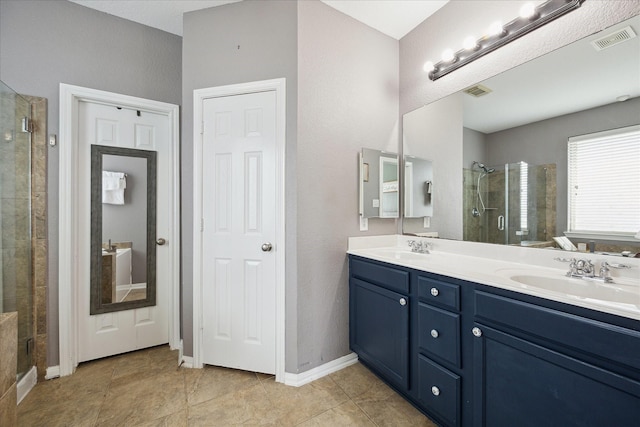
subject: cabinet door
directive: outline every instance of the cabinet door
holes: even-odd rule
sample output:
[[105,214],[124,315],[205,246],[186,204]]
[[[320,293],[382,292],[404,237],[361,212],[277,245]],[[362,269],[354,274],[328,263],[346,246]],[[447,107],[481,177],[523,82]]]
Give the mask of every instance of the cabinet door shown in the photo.
[[352,350],[356,352],[362,360],[376,370],[390,382],[404,390],[408,390],[408,360],[409,302],[406,296],[357,279],[352,278],[350,282],[350,340]]
[[476,323],[474,330],[474,425],[491,426],[563,426],[635,426],[640,418],[640,383],[524,340]]

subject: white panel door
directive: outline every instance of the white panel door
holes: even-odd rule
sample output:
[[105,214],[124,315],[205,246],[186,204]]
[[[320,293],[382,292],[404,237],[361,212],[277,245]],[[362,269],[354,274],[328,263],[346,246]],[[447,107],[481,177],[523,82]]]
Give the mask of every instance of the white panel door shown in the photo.
[[203,223],[203,362],[207,364],[273,374],[276,366],[276,268],[274,252],[278,250],[273,243],[276,236],[276,91],[255,93],[207,99],[203,102]]
[[77,183],[79,196],[78,217],[80,232],[78,261],[80,281],[78,292],[78,362],[86,361],[162,344],[168,343],[168,310],[169,274],[167,270],[170,261],[167,246],[159,246],[156,250],[156,306],[94,315],[90,315],[90,176],[91,144],[157,151],[157,209],[156,216],[158,237],[168,236],[169,227],[169,212],[174,209],[168,192],[171,187],[169,174],[162,174],[170,167],[170,124],[167,116],[144,111],[139,113],[135,110],[90,102],[79,102],[78,135],[79,177],[83,177]]

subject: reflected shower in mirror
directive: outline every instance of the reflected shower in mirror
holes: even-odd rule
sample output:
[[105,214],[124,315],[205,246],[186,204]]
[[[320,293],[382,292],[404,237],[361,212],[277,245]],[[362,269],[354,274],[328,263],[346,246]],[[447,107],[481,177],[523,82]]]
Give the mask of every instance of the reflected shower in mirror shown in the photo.
[[371,149],[363,148],[360,158],[360,213],[363,218],[398,218],[399,204],[398,163],[398,158],[397,154]]
[[[427,153],[434,165],[435,199],[431,231],[438,232],[440,237],[492,243],[529,246],[552,245],[554,236],[562,236],[568,229],[567,143],[571,137],[640,124],[640,37],[615,38],[618,42],[602,49],[597,42],[632,29],[637,34],[640,30],[640,15],[630,19],[526,63],[404,115],[403,122],[403,153],[421,156]],[[416,220],[403,220],[403,232],[412,234],[422,230]],[[449,184],[445,203],[440,203],[442,187]],[[612,190],[611,197],[624,197]],[[494,173],[487,173],[480,165],[488,170],[495,169]],[[612,222],[617,212],[610,212]]]
[[91,223],[91,314],[96,314],[155,305],[155,227],[156,171],[156,152],[115,147],[92,145],[91,162],[91,202],[92,206]]

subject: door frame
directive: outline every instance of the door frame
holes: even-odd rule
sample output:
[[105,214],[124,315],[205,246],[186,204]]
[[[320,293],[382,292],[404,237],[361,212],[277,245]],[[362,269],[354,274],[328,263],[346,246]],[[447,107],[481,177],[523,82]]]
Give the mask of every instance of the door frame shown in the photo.
[[286,133],[286,78],[251,82],[199,89],[194,90],[194,116],[193,133],[194,137],[193,160],[193,308],[193,368],[203,368],[203,309],[202,305],[203,283],[202,223],[203,201],[203,167],[202,162],[203,148],[203,103],[206,99],[270,91],[275,91],[276,95],[276,234],[275,238],[276,290],[276,382],[284,382],[285,378],[285,235],[285,159]]
[[161,172],[171,176],[170,200],[175,209],[170,213],[168,241],[172,243],[166,247],[170,251],[168,310],[168,332],[169,344],[172,349],[180,348],[180,249],[179,120],[179,106],[162,102],[61,83],[60,88],[59,199],[59,260],[58,264],[59,314],[59,362],[60,376],[71,375],[78,364],[79,339],[77,325],[79,309],[78,286],[79,280],[78,263],[79,257],[78,250],[80,234],[76,219],[80,195],[73,184],[78,180],[79,151],[78,126],[80,102],[89,102],[130,108],[167,116],[169,122],[170,170]]

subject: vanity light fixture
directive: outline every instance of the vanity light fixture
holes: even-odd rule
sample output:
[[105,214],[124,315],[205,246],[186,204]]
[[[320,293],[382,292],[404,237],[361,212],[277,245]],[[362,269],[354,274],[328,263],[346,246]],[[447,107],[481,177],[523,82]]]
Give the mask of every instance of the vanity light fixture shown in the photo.
[[441,61],[436,64],[429,61],[424,64],[423,70],[429,73],[429,78],[433,81],[489,53],[534,30],[579,7],[586,0],[549,0],[536,7],[533,3],[528,3],[522,6],[519,17],[504,25],[499,22],[494,22],[490,27],[486,35],[475,41],[471,36],[464,40],[463,49],[454,53],[451,49],[447,49],[443,52]]

